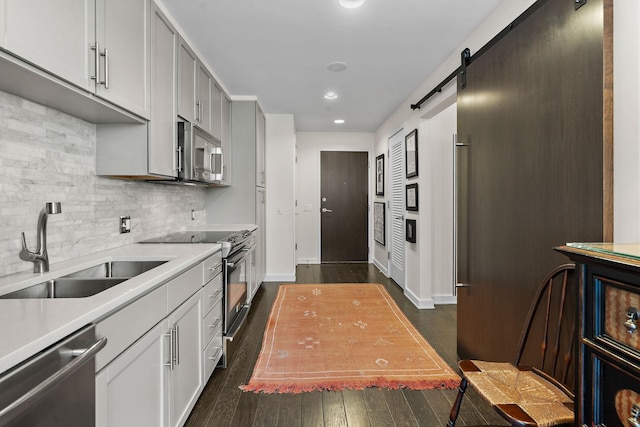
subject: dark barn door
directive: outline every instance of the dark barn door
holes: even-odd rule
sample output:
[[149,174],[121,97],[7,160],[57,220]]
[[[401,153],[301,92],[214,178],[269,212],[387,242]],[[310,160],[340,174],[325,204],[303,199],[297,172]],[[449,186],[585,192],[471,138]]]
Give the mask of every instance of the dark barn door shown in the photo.
[[603,0],[590,0],[576,11],[573,0],[555,0],[547,2],[485,53],[473,61],[467,69],[467,87],[458,89],[458,140],[465,145],[457,147],[458,241],[457,278],[462,287],[458,289],[458,353],[460,357],[512,361],[523,322],[538,283],[553,267],[568,262],[567,258],[553,251],[554,247],[572,241],[603,241],[612,229],[605,202],[610,165],[605,155],[607,128],[603,122],[603,107],[609,100],[602,94],[608,78],[603,72]]
[[321,199],[320,203],[321,211],[321,262],[368,262],[368,152],[332,152],[322,151],[321,156]]

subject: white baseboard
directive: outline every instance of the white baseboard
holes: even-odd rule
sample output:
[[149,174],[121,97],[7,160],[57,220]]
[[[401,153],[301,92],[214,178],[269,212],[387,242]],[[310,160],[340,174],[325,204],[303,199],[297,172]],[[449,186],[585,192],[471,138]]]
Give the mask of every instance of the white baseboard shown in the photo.
[[453,305],[457,304],[457,298],[456,296],[448,295],[434,295],[433,298],[435,304],[438,305]]
[[385,277],[389,277],[386,266],[382,266],[376,259],[373,259],[373,263],[380,271]]
[[265,275],[263,282],[295,282],[296,278],[295,274],[293,275]]
[[299,258],[301,259],[297,259],[297,265],[304,264],[320,264],[320,261],[316,258]]
[[420,299],[415,296],[410,290],[404,289],[404,295],[419,309],[435,309],[434,299]]

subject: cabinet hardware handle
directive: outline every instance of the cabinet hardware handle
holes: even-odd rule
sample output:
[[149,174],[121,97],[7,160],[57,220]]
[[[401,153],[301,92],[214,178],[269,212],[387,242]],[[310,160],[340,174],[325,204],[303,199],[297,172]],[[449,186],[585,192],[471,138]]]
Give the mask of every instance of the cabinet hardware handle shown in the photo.
[[174,329],[172,328],[165,336],[169,338],[169,362],[164,364],[166,365],[164,366],[169,366],[171,371],[172,370],[174,369]]
[[214,361],[217,360],[222,350],[222,348],[218,347],[215,355],[211,357],[209,357],[209,359]]
[[640,406],[636,404],[633,404],[631,409],[630,412],[630,416],[627,421],[628,421],[631,427],[640,427],[640,419],[639,421],[640,413]]
[[177,324],[175,327],[175,340],[176,344],[175,353],[175,364],[178,365],[180,364],[180,352],[179,333],[179,327]]
[[90,79],[95,80],[96,84],[97,85],[101,83],[100,80],[100,56],[101,56],[99,48],[99,43],[97,42],[92,46],[91,45],[90,50],[95,51],[95,74],[92,76],[90,76]]
[[624,323],[624,325],[627,330],[629,334],[633,334],[636,331],[637,327],[636,321],[639,317],[639,313],[637,308],[633,307],[630,307],[627,311],[626,315],[627,319]]
[[109,89],[109,52],[108,48],[104,48],[104,53],[100,55],[105,57],[105,66],[104,75],[105,77],[103,82],[105,89]]
[[220,288],[219,290],[218,290],[213,294],[209,295],[209,298],[213,299],[218,297],[222,291]]

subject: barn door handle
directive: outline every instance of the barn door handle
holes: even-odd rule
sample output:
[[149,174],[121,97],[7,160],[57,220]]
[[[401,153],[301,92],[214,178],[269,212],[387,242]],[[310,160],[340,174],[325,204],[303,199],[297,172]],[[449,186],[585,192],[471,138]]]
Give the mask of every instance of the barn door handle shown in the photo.
[[330,213],[333,211],[331,210],[326,208],[322,208],[322,213]]

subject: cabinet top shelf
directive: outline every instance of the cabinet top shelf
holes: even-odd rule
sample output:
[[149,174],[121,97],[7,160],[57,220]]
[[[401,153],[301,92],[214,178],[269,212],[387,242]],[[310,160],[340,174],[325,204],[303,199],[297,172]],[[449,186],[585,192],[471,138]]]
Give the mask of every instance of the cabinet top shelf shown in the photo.
[[640,268],[640,243],[601,243],[596,242],[592,243],[568,243],[564,246],[555,249],[568,255],[572,254],[596,258],[612,262]]

